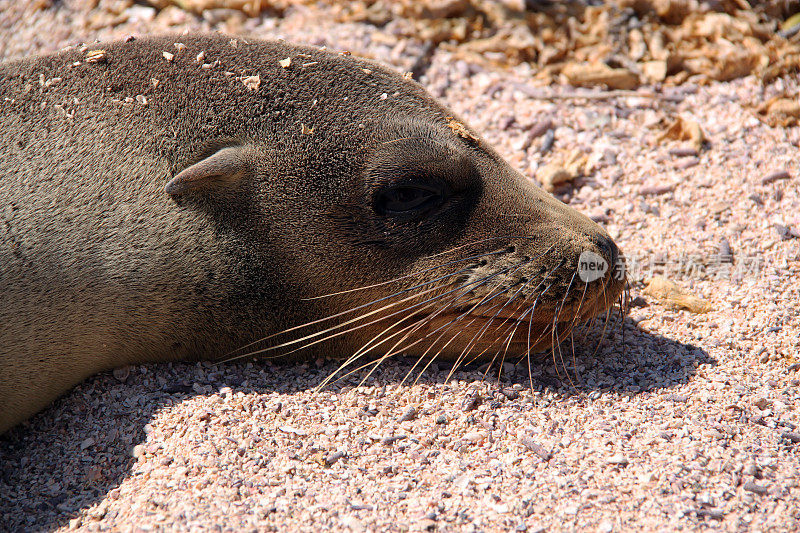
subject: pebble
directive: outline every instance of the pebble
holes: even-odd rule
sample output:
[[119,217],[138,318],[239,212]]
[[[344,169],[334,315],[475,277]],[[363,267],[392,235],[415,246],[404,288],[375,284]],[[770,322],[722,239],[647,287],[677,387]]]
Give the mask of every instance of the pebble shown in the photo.
[[743,490],[757,494],[762,495],[768,494],[769,490],[768,487],[763,486],[759,485],[751,481],[744,484],[743,486]]
[[505,131],[511,128],[516,122],[515,117],[509,115],[501,118],[498,123],[498,128]]
[[132,452],[131,453],[134,458],[140,458],[144,455],[145,451],[145,446],[141,444],[138,444],[132,448]]
[[698,150],[693,147],[677,147],[669,150],[668,153],[673,156],[678,157],[690,157],[688,156],[696,157],[698,154]]
[[767,399],[763,398],[758,398],[752,403],[760,410],[765,410],[770,406],[770,402]]
[[610,533],[614,531],[614,526],[612,522],[608,521],[605,521],[600,523],[597,527],[597,529],[598,533]]
[[415,525],[415,530],[422,531],[435,531],[437,528],[437,522],[426,517],[418,521]]
[[413,407],[409,407],[399,419],[400,422],[404,422],[414,420],[417,416],[417,410],[416,408],[412,406]]
[[549,118],[547,118],[534,123],[531,127],[528,132],[529,136],[532,140],[542,136],[553,129],[553,121]]
[[676,188],[676,184],[662,184],[660,185],[652,185],[644,186],[640,187],[638,193],[643,196],[661,195],[666,193],[671,192]]
[[107,60],[106,50],[92,50],[87,52],[85,58],[88,63],[105,63]]
[[776,231],[782,240],[788,240],[796,238],[800,238],[800,230],[796,229],[796,228],[776,223],[774,226]]
[[784,170],[779,170],[770,173],[762,177],[761,181],[762,185],[770,184],[776,181],[782,180],[786,180],[792,178],[788,171]]
[[519,391],[516,390],[512,388],[505,388],[501,390],[501,392],[507,399],[512,400],[518,399],[520,395]]
[[473,443],[477,443],[482,441],[486,438],[486,434],[481,432],[471,432],[464,435],[464,440]]
[[330,467],[341,459],[341,458],[346,457],[346,453],[342,451],[336,451],[326,456],[325,461],[326,466]]
[[539,154],[543,155],[547,154],[552,148],[554,144],[555,140],[555,129],[549,129],[545,134],[542,141],[539,150]]
[[348,528],[352,531],[357,533],[359,532],[366,531],[364,524],[357,518],[353,516],[346,516],[341,519],[341,523],[344,527]]
[[734,259],[734,255],[730,243],[727,238],[723,237],[720,241],[718,245],[718,258],[719,262],[724,263],[733,263]]
[[781,437],[793,443],[800,443],[800,433],[788,431],[784,431],[782,432],[781,433]]
[[722,520],[725,518],[725,514],[723,510],[719,509],[709,508],[704,508],[696,511],[698,516],[710,518],[716,520]]
[[475,410],[483,401],[483,397],[477,392],[473,391],[468,394],[467,395],[462,402],[462,411],[469,412]]
[[629,463],[628,459],[624,456],[620,454],[616,454],[608,458],[607,462],[608,464],[617,465],[623,467],[627,466]]
[[536,177],[542,186],[543,189],[549,192],[553,192],[557,186],[573,180],[575,176],[561,166],[556,164],[547,164],[537,170]]
[[684,170],[695,166],[699,164],[700,160],[696,157],[689,157],[682,160],[675,164],[675,168],[680,170]]
[[552,454],[545,449],[545,448],[529,437],[525,437],[521,439],[521,443],[529,450],[538,456],[542,461],[547,462],[552,458]]
[[113,377],[122,383],[126,382],[130,375],[131,371],[131,366],[124,366],[122,367],[115,368],[112,372]]

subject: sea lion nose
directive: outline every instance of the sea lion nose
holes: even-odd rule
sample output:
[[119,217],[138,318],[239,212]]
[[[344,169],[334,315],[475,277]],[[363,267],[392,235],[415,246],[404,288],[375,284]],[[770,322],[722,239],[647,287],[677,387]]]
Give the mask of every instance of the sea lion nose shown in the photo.
[[608,262],[610,269],[616,268],[620,253],[619,249],[615,242],[609,236],[597,236],[592,239],[593,244],[596,248],[598,253]]

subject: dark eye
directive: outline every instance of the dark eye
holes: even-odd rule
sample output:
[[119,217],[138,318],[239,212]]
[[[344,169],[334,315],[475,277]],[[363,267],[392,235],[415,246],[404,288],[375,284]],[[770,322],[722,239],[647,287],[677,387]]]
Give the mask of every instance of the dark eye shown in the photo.
[[443,200],[443,190],[433,186],[413,184],[415,185],[401,185],[385,188],[376,195],[375,208],[379,214],[388,215],[410,215],[419,214],[441,204]]

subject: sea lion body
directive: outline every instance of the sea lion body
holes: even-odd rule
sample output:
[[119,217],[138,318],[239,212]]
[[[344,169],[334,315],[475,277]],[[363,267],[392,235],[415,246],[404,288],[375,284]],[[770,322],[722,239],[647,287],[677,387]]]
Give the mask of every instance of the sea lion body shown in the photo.
[[[465,313],[478,318],[493,291],[510,299],[512,286],[528,286],[517,299],[540,306],[525,317],[535,335],[557,312],[581,321],[605,310],[619,294],[622,283],[608,276],[589,285],[574,283],[578,254],[587,248],[616,264],[617,248],[598,225],[529,184],[476,135],[412,81],[371,62],[305,47],[219,36],[152,37],[80,48],[0,65],[0,433],[33,414],[78,382],[103,369],[150,361],[217,359],[259,340],[277,356],[305,346],[274,334],[356,308],[356,315],[379,309],[363,320],[386,319],[331,338],[294,354],[331,353],[350,355],[402,318],[396,311],[438,296],[452,307],[437,314],[421,305],[411,309],[430,319],[409,334],[402,347]],[[452,358],[485,345],[460,338],[435,351]],[[295,340],[330,326],[324,322],[297,333]],[[512,352],[525,352],[525,343],[512,332]],[[509,306],[482,321],[500,320],[511,313]],[[407,348],[421,355],[430,339]],[[387,352],[403,334],[382,346]]]

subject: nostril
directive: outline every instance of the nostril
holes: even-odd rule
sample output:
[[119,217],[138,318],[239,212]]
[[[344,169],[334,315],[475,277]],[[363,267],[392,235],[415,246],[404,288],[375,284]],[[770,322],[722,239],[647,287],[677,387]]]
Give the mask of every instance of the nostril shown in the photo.
[[618,247],[610,237],[598,237],[592,240],[599,253],[608,261],[610,267],[612,268],[617,264],[619,253]]

